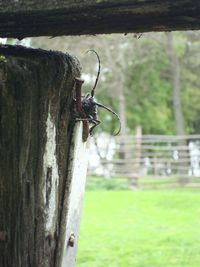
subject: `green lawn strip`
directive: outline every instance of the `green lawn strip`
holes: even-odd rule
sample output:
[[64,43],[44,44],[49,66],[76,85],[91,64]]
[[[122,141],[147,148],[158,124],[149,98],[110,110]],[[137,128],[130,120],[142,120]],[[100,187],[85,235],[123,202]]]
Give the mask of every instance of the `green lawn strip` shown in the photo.
[[200,195],[196,192],[178,191],[137,191],[133,192],[129,191],[94,191],[92,192],[86,192],[84,210],[79,241],[79,245],[77,263],[76,267],[127,267],[131,266],[140,267],[200,267]]
[[[95,176],[91,176],[87,178],[86,190],[90,191],[103,190],[111,190],[111,191],[115,190],[119,191],[120,190],[128,190],[129,188],[129,183],[132,182],[125,177],[105,177]],[[143,190],[166,189],[170,189],[174,188],[182,190],[185,187],[180,187],[179,180],[177,177],[171,177],[155,178],[149,177],[147,178],[143,177],[139,177],[137,181],[137,186],[138,188]],[[200,178],[196,177],[195,179],[194,177],[189,179],[189,183],[187,188],[191,190],[199,190],[200,186],[194,186],[191,184],[199,184]]]

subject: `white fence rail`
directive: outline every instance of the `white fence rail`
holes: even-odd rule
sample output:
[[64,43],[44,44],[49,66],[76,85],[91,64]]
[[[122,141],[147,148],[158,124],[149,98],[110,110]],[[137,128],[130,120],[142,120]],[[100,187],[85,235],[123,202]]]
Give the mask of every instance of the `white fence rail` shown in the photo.
[[133,186],[156,184],[162,184],[188,186],[196,186],[200,185],[200,135],[176,136],[151,135],[135,136],[120,136],[115,138],[102,135],[95,139],[92,139],[90,154],[91,156],[89,168],[90,175],[101,175],[109,177],[117,177],[128,178],[129,184]]

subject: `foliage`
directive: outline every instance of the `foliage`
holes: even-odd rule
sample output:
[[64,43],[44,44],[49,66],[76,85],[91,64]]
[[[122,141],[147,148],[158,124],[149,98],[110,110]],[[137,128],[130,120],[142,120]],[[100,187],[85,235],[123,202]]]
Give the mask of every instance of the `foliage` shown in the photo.
[[[84,86],[87,92],[92,88],[96,76],[97,68],[97,61],[94,55],[84,52],[90,49],[95,49],[99,54],[101,61],[101,73],[99,82],[96,91],[96,96],[99,101],[109,107],[118,112],[122,120],[127,127],[128,131],[132,133],[138,125],[142,126],[144,134],[174,134],[176,128],[174,115],[173,96],[173,76],[167,43],[166,33],[144,33],[140,39],[136,39],[131,35],[124,36],[120,35],[101,35],[90,37],[81,36],[77,37],[42,38],[32,39],[32,45],[37,46],[65,51],[76,55],[80,59],[84,76],[87,78]],[[200,102],[200,77],[199,73],[200,61],[199,53],[200,35],[200,31],[191,31],[187,32],[173,32],[173,49],[175,54],[179,60],[181,73],[180,77],[181,93],[181,101],[183,113],[185,129],[186,133],[200,133],[200,107],[198,103]],[[113,133],[117,127],[117,119],[105,110],[99,109],[99,119],[105,122],[99,126],[97,130]],[[122,94],[125,98],[125,102],[123,108],[126,112],[124,117],[122,110],[121,99]]]
[[[143,128],[143,132],[147,134],[175,134],[175,124],[172,99],[173,92],[172,83],[174,73],[171,73],[171,68],[168,54],[168,50],[165,33],[155,35],[151,35],[141,40],[139,45],[134,52],[132,63],[128,70],[127,87],[129,87],[129,96],[127,99],[127,104],[129,127],[131,127],[131,122],[135,126],[140,124]],[[199,111],[200,91],[199,89],[200,81],[198,73],[194,71],[194,65],[200,67],[199,52],[196,46],[200,44],[195,37],[194,41],[192,37],[199,34],[195,33],[178,32],[173,34],[174,46],[174,51],[179,59],[181,70],[180,80],[181,88],[181,101],[186,133],[199,133]]]
[[7,62],[6,57],[1,55],[0,56],[0,64],[5,63]]
[[124,179],[126,178],[121,179],[117,179],[113,177],[114,178],[100,177],[89,177],[87,178],[86,189],[87,191],[104,190],[113,190],[111,191],[118,190],[127,190],[128,188],[127,180]]
[[161,50],[156,41],[150,39],[145,39],[136,49],[134,52],[133,59],[128,71],[127,87],[129,88],[127,100],[127,106],[128,126],[134,129],[137,125],[141,125],[145,134],[151,133],[152,134],[170,134],[174,133],[172,108],[171,103],[171,88],[169,80],[165,78],[165,72],[167,72],[168,62],[165,51]]
[[174,191],[135,191],[111,192],[97,191],[95,192],[87,192],[85,198],[85,203],[80,235],[78,252],[77,267],[102,267],[106,266],[113,267],[125,267],[129,266],[144,267],[199,267],[200,259],[199,251],[200,249],[199,238],[200,234],[199,219],[200,194],[192,191],[184,191],[180,192]]
[[190,32],[185,35],[185,50],[184,57],[181,58],[181,73],[182,95],[183,111],[185,120],[185,124],[186,132],[191,134],[200,133],[200,108],[199,104],[200,100],[200,78],[199,74],[200,64],[199,50],[200,44],[200,32]]

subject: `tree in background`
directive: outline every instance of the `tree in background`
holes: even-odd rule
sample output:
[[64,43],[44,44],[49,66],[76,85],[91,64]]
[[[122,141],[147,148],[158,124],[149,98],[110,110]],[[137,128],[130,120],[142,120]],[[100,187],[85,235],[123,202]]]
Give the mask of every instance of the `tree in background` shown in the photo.
[[[129,69],[129,76],[127,80],[127,85],[130,89],[130,94],[135,95],[126,102],[129,103],[128,114],[129,121],[135,126],[138,124],[142,125],[144,133],[153,134],[170,134],[199,133],[199,127],[197,122],[199,121],[199,107],[198,103],[200,99],[200,93],[199,86],[200,80],[197,69],[200,65],[199,53],[198,48],[199,42],[198,40],[199,32],[177,32],[179,33],[159,34],[150,34],[147,39],[143,39],[133,56],[132,64]],[[131,113],[131,105],[133,110]]]
[[[126,142],[126,134],[132,133],[136,133],[136,127],[141,126],[143,134],[177,134],[179,135],[199,133],[200,127],[200,108],[199,104],[200,98],[200,79],[198,71],[200,66],[199,51],[199,32],[178,32],[174,33],[153,33],[145,34],[138,39],[131,35],[126,36],[118,35],[87,37],[67,37],[48,39],[50,38],[37,38],[32,40],[32,44],[35,46],[65,51],[76,54],[82,63],[82,70],[83,76],[86,80],[84,86],[85,91],[90,91],[95,81],[98,67],[97,61],[94,55],[85,53],[88,49],[93,49],[97,51],[101,60],[101,73],[95,96],[97,97],[98,101],[118,112],[122,122],[122,129],[119,142],[120,146],[120,153],[116,156],[121,159],[125,159],[125,164],[121,167],[128,172],[133,169],[127,163],[132,156],[132,152]],[[99,118],[104,122],[95,130],[113,133],[117,127],[117,122],[112,114],[100,109],[99,112]],[[180,151],[179,156],[180,162],[189,156]],[[180,184],[186,184],[186,178],[182,179],[181,164],[180,165]],[[181,142],[180,146],[185,147],[187,144]],[[131,182],[135,179],[130,179]]]
[[169,58],[169,66],[171,82],[172,92],[172,98],[174,117],[175,121],[176,133],[178,135],[184,135],[185,131],[184,128],[184,118],[182,109],[181,88],[181,59],[179,59],[178,53],[176,53],[174,46],[174,41],[173,34],[171,33],[167,33],[166,36],[166,40],[167,54]]
[[173,133],[173,120],[171,108],[170,85],[168,78],[168,64],[166,54],[162,48],[163,44],[162,38],[163,34],[158,34],[156,35],[151,35],[147,37],[145,36],[137,41],[140,41],[135,48],[132,54],[132,60],[128,70],[127,84],[127,88],[129,88],[127,99],[128,113],[128,124],[130,128],[134,129],[137,125],[141,125],[145,134],[160,134]]
[[[139,40],[132,35],[125,36],[119,35],[113,35],[107,36],[103,35],[88,37],[83,36],[79,37],[37,38],[32,39],[32,45],[52,49],[66,51],[76,54],[82,63],[82,67],[83,76],[87,78],[84,87],[87,92],[91,88],[96,76],[97,67],[97,62],[94,56],[84,53],[90,49],[94,49],[99,53],[102,69],[99,82],[97,86],[96,95],[98,100],[119,113],[122,121],[122,134],[132,133],[138,125],[142,126],[144,134],[158,134],[193,133],[199,133],[200,93],[199,87],[200,83],[199,70],[200,63],[199,54],[199,40],[200,32],[179,32],[170,34],[160,33],[156,33],[144,34]],[[112,132],[118,127],[115,118],[110,114],[102,110],[99,113],[100,119],[105,122],[97,129]],[[175,114],[175,107],[179,100],[179,116]],[[179,93],[175,95],[173,89],[178,82]],[[169,41],[169,37],[174,40],[170,49]],[[175,67],[178,63],[177,71],[173,70]],[[169,48],[173,54],[170,57]],[[172,57],[176,62],[172,63]]]

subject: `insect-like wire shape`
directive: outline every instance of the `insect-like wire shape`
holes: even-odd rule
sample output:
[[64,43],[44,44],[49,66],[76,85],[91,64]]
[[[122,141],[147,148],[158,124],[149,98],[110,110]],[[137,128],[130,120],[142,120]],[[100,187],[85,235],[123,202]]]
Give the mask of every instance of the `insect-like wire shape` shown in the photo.
[[102,104],[97,102],[94,97],[95,91],[99,78],[101,68],[101,64],[100,59],[98,53],[94,50],[88,50],[87,53],[92,52],[96,54],[98,61],[98,65],[99,63],[96,79],[94,85],[90,93],[87,93],[83,98],[82,103],[82,107],[86,115],[88,121],[92,122],[94,124],[90,129],[90,133],[91,135],[95,127],[101,123],[102,122],[97,119],[97,106],[101,108],[103,108],[111,113],[116,116],[119,122],[119,127],[118,131],[114,134],[115,136],[119,134],[121,129],[121,122],[119,116],[114,111]]

